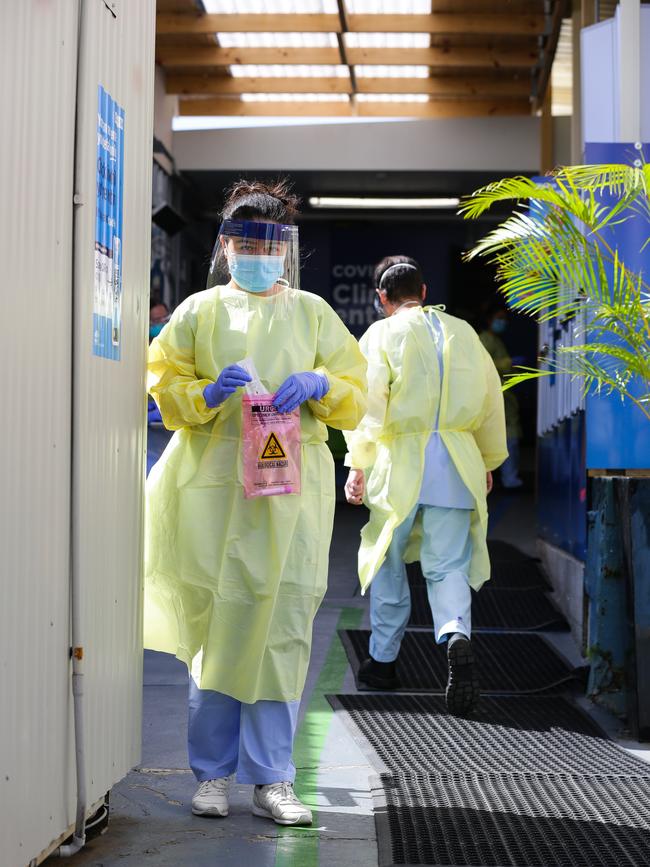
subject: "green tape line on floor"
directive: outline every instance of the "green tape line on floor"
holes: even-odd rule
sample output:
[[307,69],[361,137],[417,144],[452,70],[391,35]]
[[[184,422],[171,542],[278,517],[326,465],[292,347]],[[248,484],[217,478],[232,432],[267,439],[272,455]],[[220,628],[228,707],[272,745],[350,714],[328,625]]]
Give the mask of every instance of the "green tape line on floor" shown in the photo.
[[[298,797],[309,805],[315,804],[318,790],[318,777],[321,757],[334,713],[326,698],[327,694],[340,692],[348,666],[347,657],[338,637],[338,629],[359,629],[363,613],[362,609],[344,608],[341,612],[326,658],[318,678],[302,722],[297,734],[294,747],[294,760],[297,770],[295,789]],[[275,867],[319,867],[319,830],[287,828],[280,830],[276,852]],[[314,828],[318,828],[319,822],[317,811],[313,810]]]

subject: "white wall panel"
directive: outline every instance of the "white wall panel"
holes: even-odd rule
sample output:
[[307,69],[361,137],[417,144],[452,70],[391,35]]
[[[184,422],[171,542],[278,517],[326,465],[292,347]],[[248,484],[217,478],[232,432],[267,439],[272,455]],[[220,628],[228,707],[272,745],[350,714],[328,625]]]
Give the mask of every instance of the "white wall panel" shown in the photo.
[[314,125],[174,132],[174,155],[179,170],[296,171],[300,170],[453,171],[482,170],[507,173],[539,170],[539,117],[514,117],[510,118],[469,118],[350,124]]
[[[0,73],[2,77],[0,163],[0,250],[2,269],[0,339],[4,404],[0,441],[0,867],[22,867],[49,849],[74,822],[75,788],[70,681],[70,567],[82,583],[82,615],[86,673],[86,735],[89,805],[98,800],[139,759],[141,688],[141,548],[145,405],[143,381],[149,275],[155,0],[128,2],[84,0],[77,188],[81,201],[73,234],[78,15],[80,4],[71,0],[24,0],[2,3],[0,31]],[[100,82],[126,110],[124,208],[122,361],[114,362],[92,356],[97,88]]]
[[72,197],[77,15],[75,2],[3,2],[0,27],[1,133],[0,184],[0,240],[1,282],[0,352],[2,359],[3,420],[0,435],[0,864],[9,867],[26,864],[66,828],[70,820],[69,732],[70,728],[68,652],[71,372],[71,283]]
[[[139,761],[141,717],[141,617],[142,517],[145,441],[144,361],[147,343],[151,212],[151,165],[153,112],[155,0],[114,3],[115,15],[102,0],[84,0],[78,117],[76,192],[81,199],[75,231],[73,494],[73,571],[80,583],[84,649],[89,801],[97,799]],[[121,361],[93,356],[93,321],[98,89],[100,84],[124,110],[124,189],[123,200]]]

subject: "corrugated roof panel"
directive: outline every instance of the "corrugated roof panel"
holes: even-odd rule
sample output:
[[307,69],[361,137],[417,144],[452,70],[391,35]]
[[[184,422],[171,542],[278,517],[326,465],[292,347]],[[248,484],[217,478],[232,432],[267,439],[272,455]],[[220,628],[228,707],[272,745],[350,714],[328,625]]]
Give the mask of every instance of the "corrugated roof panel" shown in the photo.
[[279,94],[271,93],[245,93],[241,95],[241,101],[250,103],[259,102],[270,103],[274,102],[281,103],[304,102],[327,103],[345,103],[349,102],[349,96],[346,94],[302,93]]
[[278,47],[311,48],[338,47],[338,42],[336,33],[224,33],[220,32],[216,34],[220,46],[227,48],[269,48]]
[[359,102],[388,103],[425,103],[429,101],[429,96],[425,94],[356,94],[355,99]]
[[344,36],[346,45],[351,48],[428,48],[430,45],[430,34],[424,33],[358,33],[346,33]]
[[360,78],[425,78],[429,77],[430,71],[429,67],[424,65],[356,65],[354,69],[356,76]]
[[338,10],[337,0],[203,0],[203,4],[207,13],[228,14],[260,14],[264,13],[271,14],[336,14]]
[[432,12],[432,4],[431,0],[345,0],[346,10],[351,14],[428,14]]
[[233,77],[268,78],[281,78],[285,77],[292,78],[327,78],[331,77],[342,78],[349,78],[349,67],[341,65],[319,65],[315,64],[305,65],[277,64],[267,65],[247,64],[229,66],[230,73]]

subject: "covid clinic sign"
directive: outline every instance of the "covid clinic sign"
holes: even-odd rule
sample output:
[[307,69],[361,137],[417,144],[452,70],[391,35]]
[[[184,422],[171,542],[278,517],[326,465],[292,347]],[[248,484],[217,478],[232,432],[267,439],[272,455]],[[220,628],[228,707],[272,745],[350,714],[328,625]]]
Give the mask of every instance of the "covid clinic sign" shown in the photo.
[[122,266],[124,156],[124,111],[100,84],[98,90],[97,133],[95,261],[93,309],[93,355],[119,361],[121,354]]
[[373,282],[374,263],[361,263],[349,262],[333,264],[331,272],[331,289],[332,305],[339,316],[353,334],[359,338],[365,331],[377,318],[373,304],[375,293]]

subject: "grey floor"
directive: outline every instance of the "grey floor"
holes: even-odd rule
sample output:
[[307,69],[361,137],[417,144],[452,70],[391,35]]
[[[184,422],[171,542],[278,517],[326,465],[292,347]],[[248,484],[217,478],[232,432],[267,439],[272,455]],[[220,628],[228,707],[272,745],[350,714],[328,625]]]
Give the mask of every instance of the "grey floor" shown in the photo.
[[[194,818],[189,809],[196,782],[188,768],[185,748],[187,676],[185,667],[170,656],[149,652],[145,653],[143,741],[142,763],[111,792],[111,821],[107,834],[93,840],[75,858],[58,864],[137,867],[150,864],[162,867],[200,867],[210,865],[231,867],[377,867],[377,851],[369,779],[376,772],[341,721],[330,709],[322,696],[329,691],[355,692],[349,669],[345,663],[336,633],[341,617],[358,618],[361,625],[367,625],[367,600],[359,597],[356,576],[356,552],[360,527],[364,522],[364,509],[339,508],[331,555],[329,592],[315,622],[312,660],[301,711],[303,733],[319,732],[308,749],[297,749],[298,776],[311,780],[311,801],[315,811],[315,824],[312,830],[281,829],[268,820],[253,817],[250,812],[251,787],[235,784],[231,792],[231,812],[227,819]],[[534,510],[532,494],[496,495],[491,504],[491,536],[512,542],[534,555]],[[569,635],[548,635],[568,658],[579,663],[580,655]],[[616,740],[620,735],[618,722],[599,711],[594,713]],[[647,749],[627,741],[624,745],[647,758]]]

